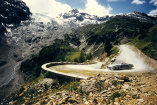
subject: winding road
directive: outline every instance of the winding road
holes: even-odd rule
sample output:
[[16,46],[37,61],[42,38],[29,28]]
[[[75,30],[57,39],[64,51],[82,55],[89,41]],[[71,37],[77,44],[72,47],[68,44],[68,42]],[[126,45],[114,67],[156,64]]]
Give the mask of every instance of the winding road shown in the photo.
[[100,69],[101,65],[102,67],[103,62],[97,62],[96,64],[88,65],[66,65],[66,69],[70,68],[68,69],[79,70],[83,70],[98,71],[113,72],[136,72],[149,71],[154,69],[152,68],[144,62],[144,59],[140,57],[140,56],[137,52],[133,50],[131,46],[127,45],[120,45],[119,47],[120,51],[119,55],[117,57],[115,62],[113,63],[121,62],[130,63],[128,64],[133,64],[134,66],[134,68],[129,70],[116,70],[112,71],[107,69]]
[[115,62],[113,63],[121,62],[130,63],[128,64],[133,64],[134,66],[134,68],[129,70],[116,70],[112,71],[107,69],[100,69],[100,68],[104,62],[98,62],[98,60],[96,64],[86,65],[76,65],[72,64],[61,66],[57,66],[57,70],[59,68],[65,70],[83,70],[96,71],[111,72],[140,72],[153,70],[153,68],[152,68],[144,62],[144,60],[141,56],[140,58],[140,54],[137,53],[132,47],[133,46],[125,45],[120,45],[119,47],[120,51],[118,56],[117,57]]
[[[119,47],[120,51],[118,56],[116,57],[116,61],[113,63],[121,62],[130,63],[128,64],[133,64],[134,66],[134,68],[129,70],[112,70],[114,71],[107,69],[100,69],[100,68],[104,62],[100,62],[96,61],[98,63],[93,64],[89,64],[87,65],[68,63],[68,65],[60,64],[62,63],[58,64],[60,63],[56,64],[59,66],[54,65],[54,63],[52,62],[53,65],[49,65],[52,63],[44,64],[42,67],[44,70],[55,73],[56,74],[77,78],[77,77],[80,78],[84,79],[88,77],[80,77],[76,75],[72,74],[65,73],[61,73],[61,72],[55,70],[61,69],[59,70],[73,70],[84,71],[82,70],[91,71],[95,71],[112,72],[140,72],[154,70],[153,68],[152,68],[144,62],[144,59],[131,47],[133,46],[125,45],[120,45]],[[54,68],[51,66],[55,66]]]

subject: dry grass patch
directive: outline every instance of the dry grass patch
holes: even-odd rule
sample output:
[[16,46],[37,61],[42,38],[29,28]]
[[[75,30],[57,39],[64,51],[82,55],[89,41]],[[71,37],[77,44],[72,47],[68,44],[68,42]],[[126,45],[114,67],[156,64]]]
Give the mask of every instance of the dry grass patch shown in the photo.
[[65,73],[73,74],[81,76],[83,75],[86,76],[96,76],[97,74],[101,74],[101,75],[105,73],[104,71],[96,71],[82,70],[55,70],[57,71]]

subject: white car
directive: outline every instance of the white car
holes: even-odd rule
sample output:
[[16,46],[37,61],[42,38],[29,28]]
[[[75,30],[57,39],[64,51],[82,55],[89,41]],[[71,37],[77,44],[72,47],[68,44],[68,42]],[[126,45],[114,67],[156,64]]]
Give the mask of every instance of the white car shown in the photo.
[[118,63],[116,64],[112,64],[107,66],[108,69],[113,70],[119,70],[132,69],[134,67],[133,64],[122,63]]

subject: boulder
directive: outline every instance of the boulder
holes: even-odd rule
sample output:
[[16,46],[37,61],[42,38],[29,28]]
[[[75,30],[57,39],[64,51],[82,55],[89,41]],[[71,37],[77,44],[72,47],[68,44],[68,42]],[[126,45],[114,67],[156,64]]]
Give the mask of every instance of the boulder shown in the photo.
[[122,90],[127,91],[128,91],[132,88],[127,84],[125,84],[122,86]]

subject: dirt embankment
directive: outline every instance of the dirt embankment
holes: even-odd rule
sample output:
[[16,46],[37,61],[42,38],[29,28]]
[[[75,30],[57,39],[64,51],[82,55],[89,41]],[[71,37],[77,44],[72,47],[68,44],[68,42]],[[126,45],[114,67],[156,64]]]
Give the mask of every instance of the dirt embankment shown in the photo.
[[143,58],[144,62],[148,64],[146,65],[148,65],[153,68],[157,70],[157,61],[149,57],[142,52],[137,48],[133,46],[131,46],[132,49],[137,52],[138,55],[142,58]]

